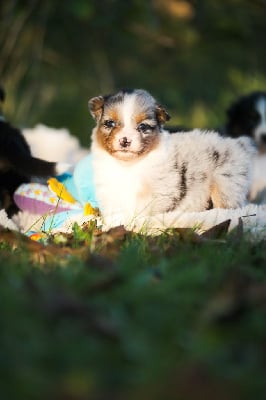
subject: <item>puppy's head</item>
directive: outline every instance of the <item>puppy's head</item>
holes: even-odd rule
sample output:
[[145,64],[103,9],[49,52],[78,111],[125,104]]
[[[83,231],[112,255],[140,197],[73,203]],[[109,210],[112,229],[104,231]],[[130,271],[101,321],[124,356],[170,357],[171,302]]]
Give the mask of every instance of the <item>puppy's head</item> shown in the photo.
[[158,145],[162,125],[171,118],[166,110],[160,105],[155,100],[146,90],[139,89],[133,90],[124,90],[112,95],[95,97],[89,100],[89,108],[91,113],[97,124],[94,131],[93,140],[97,140],[97,144],[113,156],[120,160],[129,161],[134,160],[143,155],[151,151]]
[[266,92],[254,92],[239,99],[234,103],[231,106],[227,111],[227,118],[226,130],[229,135],[233,137],[237,137],[245,135],[252,137],[255,141],[260,151],[266,152]]

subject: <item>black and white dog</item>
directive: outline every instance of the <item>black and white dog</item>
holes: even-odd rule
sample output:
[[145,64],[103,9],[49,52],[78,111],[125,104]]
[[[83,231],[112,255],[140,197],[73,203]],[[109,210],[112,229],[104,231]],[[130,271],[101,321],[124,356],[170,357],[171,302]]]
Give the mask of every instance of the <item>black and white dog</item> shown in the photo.
[[258,150],[258,155],[254,158],[253,175],[253,180],[250,193],[250,200],[259,203],[266,203],[266,91],[254,91],[238,99],[231,105],[227,111],[227,120],[225,126],[225,134],[232,137],[238,137],[244,135],[251,137],[254,141]]
[[[32,157],[30,148],[20,130],[14,127],[6,121],[0,108],[0,209],[5,209],[9,217],[18,211],[18,209],[13,200],[13,194],[19,185],[29,182],[33,176],[44,178],[59,174],[67,168],[66,164],[59,164],[55,162],[49,162],[38,158]],[[2,104],[5,98],[5,91],[0,86],[0,98]]]
[[255,142],[258,148],[260,154],[266,153],[266,92],[261,91],[257,91],[249,94],[238,99],[231,105],[227,111],[227,119],[225,128],[226,134],[232,137],[237,137],[245,135],[251,137]]

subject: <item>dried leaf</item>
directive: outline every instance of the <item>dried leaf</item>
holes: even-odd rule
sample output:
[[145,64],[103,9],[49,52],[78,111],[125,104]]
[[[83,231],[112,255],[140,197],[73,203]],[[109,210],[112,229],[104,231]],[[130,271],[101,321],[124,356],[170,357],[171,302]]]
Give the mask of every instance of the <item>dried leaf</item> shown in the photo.
[[176,228],[170,231],[175,235],[179,236],[179,238],[182,242],[201,243],[204,241],[202,237],[198,234],[191,228]]
[[211,239],[219,239],[225,236],[228,232],[231,221],[230,219],[225,221],[224,221],[221,223],[214,226],[200,235],[202,237],[200,238]]
[[45,245],[39,242],[34,241],[24,235],[17,232],[5,230],[5,231],[0,232],[0,243],[4,243],[10,246],[11,250],[19,250],[25,252],[29,255],[31,261],[35,263],[45,264],[46,263],[52,263],[56,262],[60,264],[64,263],[68,260],[70,256],[76,257],[80,257],[86,259],[88,255],[88,251],[85,247],[77,249],[73,249],[68,247],[61,247],[51,244]]
[[97,232],[94,236],[94,244],[93,246],[95,251],[105,258],[112,260],[116,258],[120,251],[122,246],[128,238],[134,234],[125,229],[122,225],[117,227],[113,228],[106,232]]

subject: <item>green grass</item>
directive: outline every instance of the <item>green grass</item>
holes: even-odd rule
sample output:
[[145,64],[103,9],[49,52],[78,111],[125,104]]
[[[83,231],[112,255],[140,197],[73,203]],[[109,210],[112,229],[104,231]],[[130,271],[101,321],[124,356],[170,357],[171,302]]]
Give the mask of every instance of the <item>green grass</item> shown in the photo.
[[86,230],[75,227],[72,235],[63,237],[63,244],[33,245],[16,237],[16,247],[12,246],[12,236],[1,239],[0,296],[1,311],[0,354],[1,399],[72,399],[77,400],[98,399],[265,399],[266,275],[266,242],[251,243],[233,234],[218,239],[200,240],[190,230],[179,230],[153,238],[130,233],[119,229],[103,234],[90,227]]

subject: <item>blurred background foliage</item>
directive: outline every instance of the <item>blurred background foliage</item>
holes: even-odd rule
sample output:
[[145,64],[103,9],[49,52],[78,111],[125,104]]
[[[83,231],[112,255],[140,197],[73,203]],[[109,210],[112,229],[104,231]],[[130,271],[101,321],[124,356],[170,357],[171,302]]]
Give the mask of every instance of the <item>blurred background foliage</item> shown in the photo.
[[227,107],[236,97],[252,90],[266,90],[266,64],[265,49],[266,27],[266,0],[225,0],[221,1],[205,0],[68,0],[8,0],[0,3],[0,83],[4,85],[7,93],[5,112],[10,120],[21,127],[30,127],[39,122],[55,127],[66,127],[85,144],[89,143],[90,129],[94,125],[87,108],[87,101],[91,96],[110,93],[122,87],[146,88],[167,107],[172,117],[171,123],[193,127],[216,127],[223,124]]

